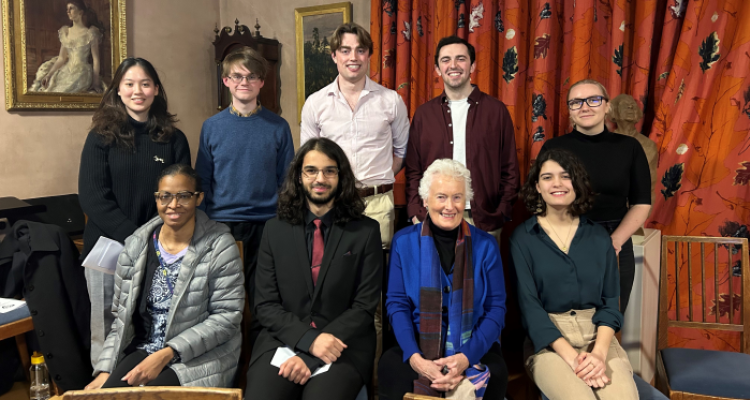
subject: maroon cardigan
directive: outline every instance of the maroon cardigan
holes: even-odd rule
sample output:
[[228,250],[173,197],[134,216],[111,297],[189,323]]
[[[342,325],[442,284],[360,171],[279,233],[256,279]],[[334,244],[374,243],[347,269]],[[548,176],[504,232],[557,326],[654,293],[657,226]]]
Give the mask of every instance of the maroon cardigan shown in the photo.
[[[485,231],[491,231],[502,227],[504,222],[511,217],[512,205],[517,198],[520,181],[514,134],[513,122],[505,105],[500,101],[482,92],[475,86],[469,97],[470,106],[467,117],[466,138],[466,153],[467,166],[471,173],[474,198],[471,202],[472,216],[477,227]],[[427,214],[418,192],[419,182],[424,172],[435,159],[453,158],[453,129],[449,125],[452,121],[449,111],[448,100],[445,93],[418,107],[412,120],[405,162],[407,209],[409,218],[415,216],[423,222]]]

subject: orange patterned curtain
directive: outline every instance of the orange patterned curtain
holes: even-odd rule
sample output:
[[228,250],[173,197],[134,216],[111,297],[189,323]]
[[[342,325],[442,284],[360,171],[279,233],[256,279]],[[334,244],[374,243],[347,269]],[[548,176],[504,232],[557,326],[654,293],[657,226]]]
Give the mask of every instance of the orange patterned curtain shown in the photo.
[[[646,227],[660,228],[665,235],[750,236],[750,134],[750,22],[750,0],[372,0],[371,33],[376,47],[369,67],[372,79],[400,93],[412,115],[418,106],[442,92],[442,82],[434,71],[434,51],[439,38],[455,34],[468,40],[477,49],[477,66],[471,80],[483,91],[504,101],[513,118],[518,157],[523,177],[546,139],[564,134],[571,129],[564,100],[571,83],[590,77],[604,83],[612,97],[624,92],[633,96],[646,113],[638,128],[656,142],[659,152],[657,199]],[[728,259],[720,267],[724,285],[739,282]],[[712,342],[712,347],[726,348],[722,339],[708,333],[694,343]],[[681,282],[687,282],[687,267],[681,270]]]

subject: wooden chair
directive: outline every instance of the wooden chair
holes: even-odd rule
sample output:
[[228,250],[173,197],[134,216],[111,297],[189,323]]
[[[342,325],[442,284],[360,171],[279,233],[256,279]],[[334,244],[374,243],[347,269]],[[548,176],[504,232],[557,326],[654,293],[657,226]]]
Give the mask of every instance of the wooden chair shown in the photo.
[[[671,399],[685,400],[750,398],[750,380],[747,375],[750,370],[750,262],[748,258],[748,238],[663,236],[659,309],[656,379],[657,387]],[[668,328],[698,329],[705,333],[714,330],[740,332],[740,352],[734,352],[679,348],[668,348]],[[674,282],[674,292],[669,291],[669,282]]]
[[438,400],[441,398],[429,396],[424,395],[420,395],[412,393],[406,393],[403,398],[403,400]]
[[238,389],[215,388],[199,387],[152,387],[146,386],[144,387],[115,388],[83,391],[84,390],[69,391],[65,392],[60,398],[62,400],[182,400],[187,398],[198,400],[242,400],[242,391]]
[[0,326],[0,340],[8,339],[14,337],[15,337],[16,342],[20,358],[25,372],[26,377],[30,382],[30,361],[28,349],[25,338],[25,333],[33,331],[34,327],[31,317],[27,317],[20,320],[14,321]]

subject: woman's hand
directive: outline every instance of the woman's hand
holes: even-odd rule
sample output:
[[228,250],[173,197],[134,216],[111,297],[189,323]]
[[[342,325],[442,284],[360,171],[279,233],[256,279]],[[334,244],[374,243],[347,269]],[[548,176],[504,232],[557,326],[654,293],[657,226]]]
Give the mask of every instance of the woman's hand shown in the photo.
[[448,373],[433,381],[432,388],[442,391],[449,391],[454,389],[464,378],[463,372],[470,366],[468,358],[463,354],[459,353],[451,356],[435,360],[434,363],[440,367],[448,367]]
[[609,380],[605,373],[606,369],[605,361],[606,357],[596,352],[581,352],[577,358],[578,366],[574,371],[578,377],[582,379],[588,385],[595,388],[604,387],[609,381]]
[[100,372],[91,383],[86,386],[85,386],[84,390],[89,390],[100,389],[105,382],[106,382],[110,375],[110,373],[104,372]]
[[626,240],[622,240],[617,237],[613,235],[611,237],[613,247],[615,250],[617,256],[619,256],[619,253],[622,249],[622,245],[624,244]]
[[125,375],[121,380],[126,382],[132,386],[142,386],[156,378],[174,357],[174,351],[169,346],[150,355]]
[[279,369],[279,375],[296,384],[304,385],[309,379],[311,375],[311,371],[306,365],[304,361],[298,356],[294,356],[282,363]]
[[425,360],[420,354],[416,353],[409,358],[409,362],[412,369],[420,375],[425,377],[431,382],[433,382],[439,378],[443,376],[441,369],[442,367],[438,366],[435,362],[430,360]]
[[48,87],[50,79],[50,74],[48,74],[43,77],[41,82],[41,86],[46,89]]

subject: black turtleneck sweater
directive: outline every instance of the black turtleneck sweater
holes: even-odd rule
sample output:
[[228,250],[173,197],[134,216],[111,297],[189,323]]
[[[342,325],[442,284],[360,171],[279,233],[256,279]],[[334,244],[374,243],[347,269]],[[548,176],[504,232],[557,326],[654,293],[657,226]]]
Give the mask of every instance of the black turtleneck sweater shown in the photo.
[[640,144],[635,138],[610,132],[606,128],[598,135],[586,135],[575,130],[571,133],[548,140],[544,145],[540,153],[547,149],[558,148],[571,151],[582,161],[589,175],[592,187],[597,194],[593,208],[586,216],[596,222],[621,220],[628,211],[628,206],[639,204],[650,204],[650,173],[647,158]]
[[447,276],[452,273],[455,259],[455,249],[459,226],[450,231],[443,230],[434,224],[431,219],[427,218],[429,222],[429,227],[432,233],[434,242],[440,259],[441,266]]
[[86,256],[100,236],[104,236],[122,242],[140,226],[144,224],[157,214],[155,199],[153,194],[156,190],[158,176],[165,167],[176,163],[191,164],[191,159],[189,145],[185,136],[181,131],[177,130],[167,143],[156,143],[151,140],[145,128],[146,123],[141,123],[129,118],[130,124],[135,128],[135,146],[131,149],[118,148],[115,144],[105,145],[102,136],[93,131],[89,133],[82,151],[78,185],[80,205],[88,217],[84,233],[84,248],[82,256]]

